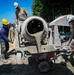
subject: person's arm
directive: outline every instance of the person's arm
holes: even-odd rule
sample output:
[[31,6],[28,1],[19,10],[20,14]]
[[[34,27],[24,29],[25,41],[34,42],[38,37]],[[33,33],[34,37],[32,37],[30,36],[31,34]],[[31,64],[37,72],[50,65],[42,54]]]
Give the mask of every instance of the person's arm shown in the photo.
[[8,26],[9,29],[14,25],[10,22]]
[[74,29],[73,29],[70,37],[68,41],[63,43],[62,46],[69,46],[70,43],[74,37]]
[[9,29],[11,27],[15,27],[15,24],[10,22],[9,25]]
[[16,18],[15,19],[16,25],[20,24],[18,22],[18,14],[16,10],[15,15]]
[[10,42],[11,42],[6,35],[1,33],[1,34],[5,41]]
[[74,30],[73,30],[71,35],[68,41],[68,45],[69,45],[74,36]]
[[30,17],[30,16],[27,10],[25,8],[24,11],[26,15],[27,18]]

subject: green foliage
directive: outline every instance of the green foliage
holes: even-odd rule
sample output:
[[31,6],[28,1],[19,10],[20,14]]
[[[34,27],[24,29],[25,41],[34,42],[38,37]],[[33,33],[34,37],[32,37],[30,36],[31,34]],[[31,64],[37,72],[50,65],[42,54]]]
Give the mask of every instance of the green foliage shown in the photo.
[[40,0],[34,0],[32,8],[33,10],[33,15],[38,15],[39,17],[43,8],[43,6]]
[[74,10],[74,4],[73,0],[34,0],[33,5],[32,4],[33,15],[41,16],[42,17],[48,22],[52,21],[52,20],[56,18],[54,17],[57,17],[61,15],[69,14],[73,14]]

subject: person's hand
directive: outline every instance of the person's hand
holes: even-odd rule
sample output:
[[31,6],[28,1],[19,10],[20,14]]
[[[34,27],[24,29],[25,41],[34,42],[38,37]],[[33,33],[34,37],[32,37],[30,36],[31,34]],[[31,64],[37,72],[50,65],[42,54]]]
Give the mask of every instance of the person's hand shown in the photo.
[[69,42],[65,42],[61,45],[64,46],[68,46],[69,44]]

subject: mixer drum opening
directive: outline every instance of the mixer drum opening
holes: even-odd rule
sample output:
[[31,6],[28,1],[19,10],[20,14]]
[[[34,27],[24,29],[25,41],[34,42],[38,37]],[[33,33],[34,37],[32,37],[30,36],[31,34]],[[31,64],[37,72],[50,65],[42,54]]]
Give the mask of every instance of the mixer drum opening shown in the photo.
[[41,21],[37,19],[33,19],[30,21],[29,22],[27,26],[27,30],[30,34],[34,34],[38,32],[43,31],[44,27],[42,21]]

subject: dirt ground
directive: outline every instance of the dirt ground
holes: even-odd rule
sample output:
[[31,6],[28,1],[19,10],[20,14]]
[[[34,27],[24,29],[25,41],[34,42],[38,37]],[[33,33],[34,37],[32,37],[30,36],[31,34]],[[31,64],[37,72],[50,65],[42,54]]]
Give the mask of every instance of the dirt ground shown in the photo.
[[[48,71],[50,72],[45,73],[41,73],[38,68],[37,65],[37,64],[32,57],[26,57],[22,60],[20,60],[24,62],[21,64],[16,64],[15,54],[13,54],[9,56],[12,58],[12,63],[6,64],[5,64],[0,65],[0,75],[74,75],[74,68],[71,64],[70,62],[64,63],[66,62],[60,63],[55,63],[55,69],[53,70]],[[12,44],[10,44],[10,51],[14,50],[15,48],[15,42]],[[0,63],[1,64],[1,61]]]
[[16,65],[9,64],[0,66],[0,75],[74,75],[73,71],[74,73],[74,69],[70,64],[70,63],[65,64],[67,65],[57,64],[55,65],[55,69],[53,70],[48,71],[50,72],[45,73],[41,73],[37,67],[37,64],[33,62],[34,63],[28,64],[20,64],[22,65],[14,64]]

